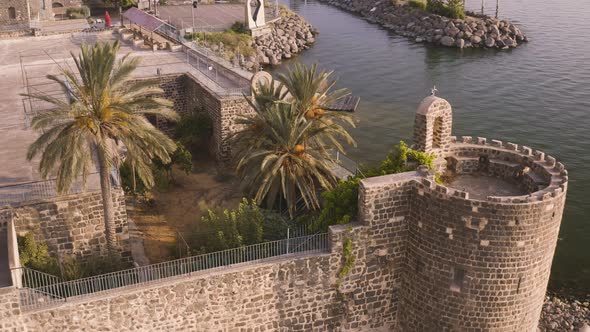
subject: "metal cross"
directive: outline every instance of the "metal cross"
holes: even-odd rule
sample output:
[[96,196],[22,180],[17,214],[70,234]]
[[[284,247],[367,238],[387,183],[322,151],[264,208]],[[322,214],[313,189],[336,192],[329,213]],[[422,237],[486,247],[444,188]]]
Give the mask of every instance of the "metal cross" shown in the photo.
[[437,88],[435,87],[437,86],[433,86],[433,88],[431,90],[431,95],[434,96],[436,95],[436,92],[438,92]]

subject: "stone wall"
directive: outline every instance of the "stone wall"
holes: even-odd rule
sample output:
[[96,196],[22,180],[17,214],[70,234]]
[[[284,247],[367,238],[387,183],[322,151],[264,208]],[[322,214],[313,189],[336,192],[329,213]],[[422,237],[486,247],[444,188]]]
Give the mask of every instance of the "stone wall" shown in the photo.
[[[4,0],[0,2],[0,26],[5,25],[10,25],[22,23],[29,21],[29,17],[28,0]],[[10,8],[14,8],[15,18],[10,17],[12,9]]]
[[[104,233],[104,228],[102,198],[100,192],[92,192],[27,203],[18,207],[0,209],[0,220],[7,221],[11,219],[14,223],[17,234],[22,235],[28,232],[33,232],[37,241],[47,243],[51,253],[56,253],[61,257],[75,256],[81,259],[91,256],[106,256],[106,239]],[[119,189],[113,189],[116,232],[118,246],[122,256],[130,260],[130,247],[128,235],[127,217],[123,192]]]
[[[231,268],[226,270],[195,273],[191,276],[173,279],[156,285],[114,292],[80,301],[73,300],[46,310],[22,313],[8,310],[4,323],[6,327],[13,327],[21,331],[76,331],[100,327],[102,331],[124,331],[132,329],[142,331],[313,331],[340,330],[387,331],[393,328],[395,320],[393,313],[395,306],[390,302],[389,275],[379,272],[379,267],[388,265],[388,261],[369,258],[374,255],[367,251],[367,227],[357,226],[350,229],[344,226],[334,227],[330,234],[331,252],[290,257]],[[339,292],[337,275],[342,266],[342,242],[345,236],[353,239],[356,262],[351,274],[343,279]]]
[[[211,91],[197,82],[199,81],[189,73],[182,75],[166,75],[159,77],[160,86],[164,91],[164,97],[174,102],[173,109],[182,116],[194,112],[205,111],[209,116],[212,123],[212,134],[210,146],[210,153],[215,156],[217,161],[223,164],[227,164],[231,162],[231,147],[227,139],[229,135],[239,129],[234,122],[239,115],[243,115],[253,112],[243,96],[227,97],[221,97]],[[160,129],[169,134],[173,133],[173,125],[161,119],[156,118],[155,123]]]

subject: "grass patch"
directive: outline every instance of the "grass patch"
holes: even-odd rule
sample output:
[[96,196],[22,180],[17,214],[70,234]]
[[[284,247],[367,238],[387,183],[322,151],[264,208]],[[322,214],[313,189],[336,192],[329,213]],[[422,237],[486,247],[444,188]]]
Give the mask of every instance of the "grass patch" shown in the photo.
[[216,50],[223,57],[227,60],[232,60],[239,54],[246,56],[251,56],[255,54],[255,50],[252,46],[253,42],[252,36],[245,33],[246,29],[243,23],[239,22],[235,22],[232,26],[232,28],[222,32],[201,32],[189,33],[185,35],[185,38],[199,43],[206,47]]

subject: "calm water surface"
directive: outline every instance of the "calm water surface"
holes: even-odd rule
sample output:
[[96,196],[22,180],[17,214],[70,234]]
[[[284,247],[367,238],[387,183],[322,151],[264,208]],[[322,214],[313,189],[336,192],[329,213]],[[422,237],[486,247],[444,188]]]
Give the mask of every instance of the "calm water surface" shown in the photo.
[[[415,110],[420,100],[436,85],[440,96],[450,101],[454,108],[453,134],[495,138],[533,147],[553,156],[566,165],[570,176],[568,199],[552,273],[553,285],[571,287],[590,293],[590,158],[590,45],[586,32],[590,30],[590,1],[558,0],[524,0],[502,1],[499,15],[519,24],[532,41],[516,49],[505,51],[448,49],[412,43],[354,15],[316,1],[284,0],[295,11],[304,17],[320,31],[316,44],[294,60],[306,63],[319,62],[324,69],[333,69],[339,79],[339,86],[348,88],[362,99],[357,114],[359,125],[352,132],[358,141],[358,148],[350,149],[348,154],[365,163],[379,161],[398,140],[411,138]],[[476,9],[481,2],[467,0],[467,8]]]

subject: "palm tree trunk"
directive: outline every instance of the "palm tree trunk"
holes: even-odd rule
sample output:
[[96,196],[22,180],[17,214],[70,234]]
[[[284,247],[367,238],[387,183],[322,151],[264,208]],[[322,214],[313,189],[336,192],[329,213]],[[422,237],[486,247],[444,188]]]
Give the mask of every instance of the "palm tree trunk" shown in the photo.
[[103,205],[104,217],[105,235],[107,248],[109,257],[111,260],[116,257],[117,249],[115,244],[116,242],[115,233],[114,210],[111,189],[110,169],[107,163],[105,152],[98,146],[98,158],[100,170],[100,175],[101,189]]

